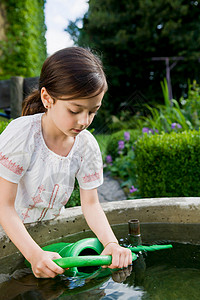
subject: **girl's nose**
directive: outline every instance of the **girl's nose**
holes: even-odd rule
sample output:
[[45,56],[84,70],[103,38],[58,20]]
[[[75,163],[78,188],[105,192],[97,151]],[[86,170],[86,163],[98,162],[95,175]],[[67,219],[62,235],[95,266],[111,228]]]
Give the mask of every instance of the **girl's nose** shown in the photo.
[[83,113],[85,114],[81,114],[78,120],[78,124],[83,126],[87,126],[89,122],[89,117],[87,113]]

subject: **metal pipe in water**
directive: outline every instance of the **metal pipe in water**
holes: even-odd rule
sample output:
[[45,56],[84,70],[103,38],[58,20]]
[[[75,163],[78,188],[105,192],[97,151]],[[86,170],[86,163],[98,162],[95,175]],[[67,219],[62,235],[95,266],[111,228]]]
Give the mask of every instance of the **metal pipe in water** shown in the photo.
[[[129,245],[133,246],[138,246],[142,244],[142,242],[140,230],[140,223],[138,219],[132,219],[128,221],[128,226],[129,230],[128,239]],[[136,282],[137,282],[142,285],[143,279],[144,281],[145,275],[146,265],[142,254],[141,252],[138,256],[138,259],[134,262],[134,266],[135,278]]]
[[141,238],[140,227],[140,223],[138,219],[132,219],[128,221],[129,235],[128,233],[129,238],[129,242],[132,246],[136,246],[141,244],[142,243]]
[[140,235],[140,223],[138,219],[132,219],[128,221],[129,230],[129,234],[132,235],[136,236]]

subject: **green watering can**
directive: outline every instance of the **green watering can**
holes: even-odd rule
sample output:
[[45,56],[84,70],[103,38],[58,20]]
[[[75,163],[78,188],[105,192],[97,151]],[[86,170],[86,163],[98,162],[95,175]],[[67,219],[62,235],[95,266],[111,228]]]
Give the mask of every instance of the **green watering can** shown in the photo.
[[[67,276],[72,277],[76,276],[81,277],[88,278],[95,277],[98,273],[98,277],[103,277],[111,274],[111,270],[107,268],[100,271],[99,267],[103,265],[110,265],[112,262],[112,255],[100,255],[104,248],[100,241],[96,238],[86,238],[73,243],[66,243],[62,242],[49,245],[42,248],[43,250],[48,251],[56,252],[63,258],[55,259],[54,261],[57,265],[65,269],[70,268],[63,273]],[[133,252],[148,251],[152,251],[164,249],[172,248],[172,245],[154,245],[152,246],[146,246],[128,247],[132,252],[132,261],[136,261],[137,255]],[[26,265],[30,267],[31,265],[26,261]]]

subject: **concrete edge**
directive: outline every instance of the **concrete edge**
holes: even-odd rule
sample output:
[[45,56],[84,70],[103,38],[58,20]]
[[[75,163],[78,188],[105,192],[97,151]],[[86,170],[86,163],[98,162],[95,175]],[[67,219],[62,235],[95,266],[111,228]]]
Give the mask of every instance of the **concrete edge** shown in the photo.
[[[131,219],[139,219],[141,223],[172,223],[193,224],[200,223],[199,210],[200,212],[200,197],[184,198],[166,198],[140,199],[117,201],[101,204],[104,211],[111,225],[127,223]],[[50,241],[61,238],[65,236],[79,232],[83,232],[89,229],[82,213],[81,207],[67,208],[60,216],[52,220],[29,224],[26,226],[30,234],[36,242],[42,245]],[[17,252],[17,249],[5,234],[2,228],[0,228],[0,258],[10,255]]]

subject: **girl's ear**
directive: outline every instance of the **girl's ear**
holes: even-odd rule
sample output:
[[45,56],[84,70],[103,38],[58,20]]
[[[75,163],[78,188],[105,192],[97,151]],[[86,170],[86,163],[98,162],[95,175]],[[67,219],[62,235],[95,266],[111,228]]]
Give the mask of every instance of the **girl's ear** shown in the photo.
[[51,107],[51,106],[54,102],[52,98],[50,96],[46,90],[46,88],[44,87],[42,87],[41,92],[41,99],[45,108],[47,109]]

